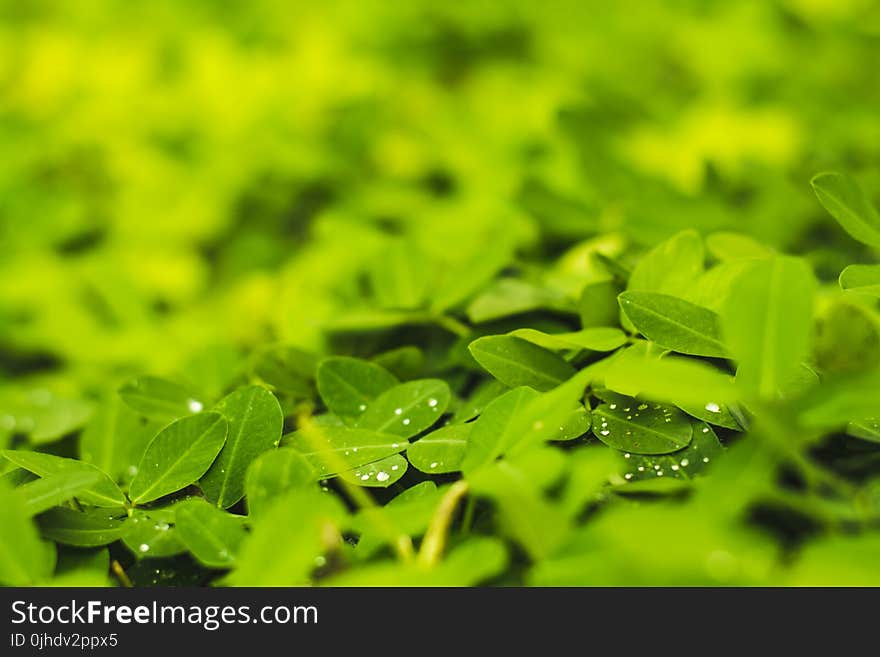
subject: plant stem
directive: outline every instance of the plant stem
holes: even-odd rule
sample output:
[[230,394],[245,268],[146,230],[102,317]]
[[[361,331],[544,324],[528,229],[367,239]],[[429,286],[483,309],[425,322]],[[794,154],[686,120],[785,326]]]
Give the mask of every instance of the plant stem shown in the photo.
[[133,583],[127,575],[121,565],[117,560],[113,560],[111,564],[111,569],[116,576],[124,587],[129,588],[133,588]]
[[422,543],[418,558],[419,565],[425,568],[431,568],[439,561],[444,551],[448,535],[448,531],[455,511],[460,501],[467,493],[469,489],[467,482],[462,479],[453,484],[441,500],[439,505],[431,521]]

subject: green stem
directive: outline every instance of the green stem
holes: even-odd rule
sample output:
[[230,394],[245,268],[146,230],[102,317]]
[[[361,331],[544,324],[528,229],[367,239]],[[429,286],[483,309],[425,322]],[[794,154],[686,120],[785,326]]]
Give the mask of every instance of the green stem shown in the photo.
[[453,516],[460,501],[467,493],[469,489],[467,482],[460,480],[451,486],[442,499],[431,521],[422,543],[418,558],[419,565],[425,568],[432,568],[440,559],[444,551]]

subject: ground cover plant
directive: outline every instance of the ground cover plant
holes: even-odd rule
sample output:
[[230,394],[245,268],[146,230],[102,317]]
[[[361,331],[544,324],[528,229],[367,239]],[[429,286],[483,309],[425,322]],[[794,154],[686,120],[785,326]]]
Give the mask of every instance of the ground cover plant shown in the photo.
[[139,6],[111,0],[68,4],[0,2],[0,584],[125,586],[446,585],[880,585],[880,112],[880,90],[869,62],[880,61],[880,7],[869,1],[642,2],[611,7],[582,2],[438,3],[157,2]]

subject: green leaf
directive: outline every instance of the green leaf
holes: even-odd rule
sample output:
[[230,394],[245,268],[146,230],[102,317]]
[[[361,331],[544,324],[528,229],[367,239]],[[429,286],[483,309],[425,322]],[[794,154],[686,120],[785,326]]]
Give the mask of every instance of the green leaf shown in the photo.
[[522,386],[514,389],[499,397],[487,406],[473,425],[465,450],[464,457],[461,462],[461,469],[466,473],[473,472],[490,463],[502,455],[522,437],[517,431],[519,427],[516,418],[529,402],[540,396],[534,389]]
[[175,505],[175,527],[178,538],[200,563],[206,566],[216,568],[226,568],[234,564],[241,544],[246,535],[241,519],[217,508],[211,504],[198,498],[192,498]]
[[126,527],[121,515],[101,509],[96,509],[81,511],[60,507],[56,507],[40,515],[37,519],[43,536],[59,543],[79,547],[96,547],[110,544],[120,539]]
[[851,436],[876,443],[880,443],[880,418],[873,417],[862,420],[849,422],[846,428],[846,433]]
[[629,396],[642,396],[646,398],[678,404],[698,405],[711,409],[737,399],[737,390],[730,377],[702,362],[683,357],[669,356],[659,358],[632,348],[620,354],[609,365],[606,371],[605,384],[608,388]]
[[591,427],[591,413],[581,404],[577,404],[564,421],[559,426],[558,433],[552,439],[556,441],[568,441],[576,439],[587,433]]
[[687,417],[675,408],[633,399],[631,401],[603,404],[593,410],[593,433],[603,443],[621,451],[639,454],[665,454],[676,451],[688,445],[692,439],[692,426]]
[[430,282],[430,270],[426,265],[426,257],[412,241],[399,240],[394,242],[374,261],[369,273],[370,283],[377,302],[381,307],[395,309],[410,309],[420,307],[425,300]]
[[817,174],[811,181],[812,188],[824,207],[853,238],[870,246],[880,247],[880,215],[860,186],[851,177],[838,173],[830,172]]
[[650,291],[680,296],[691,287],[703,272],[705,255],[701,238],[695,230],[685,230],[671,237],[654,248],[639,260],[629,279],[627,287],[627,291]]
[[850,265],[841,272],[839,279],[839,284],[842,289],[875,297],[880,297],[880,265]]
[[875,370],[861,375],[839,377],[825,381],[814,387],[797,402],[800,410],[799,421],[804,427],[832,429],[844,427],[847,423],[877,416],[880,396],[880,371]]
[[316,561],[325,551],[328,532],[337,531],[346,521],[345,510],[338,498],[318,490],[303,489],[290,491],[279,498],[255,520],[252,531],[242,543],[234,568],[227,581],[234,586],[295,586],[307,583],[310,575],[316,566]]
[[301,399],[310,398],[313,394],[313,382],[317,361],[314,355],[298,348],[286,345],[273,345],[259,351],[254,358],[251,370],[254,376],[277,393],[289,396],[294,399]]
[[195,393],[176,383],[162,378],[150,376],[142,376],[120,387],[119,395],[126,404],[146,417],[161,422],[167,422],[193,414],[198,413],[204,409],[204,403],[198,399]]
[[412,486],[393,498],[379,511],[373,508],[365,508],[352,518],[352,530],[360,534],[355,553],[360,558],[368,558],[388,542],[388,530],[382,531],[377,525],[377,514],[381,514],[381,524],[386,528],[389,524],[393,530],[392,535],[405,535],[412,538],[422,535],[428,527],[442,493],[433,481],[428,480]]
[[781,256],[773,259],[756,261],[737,279],[722,313],[722,325],[725,342],[738,363],[737,383],[750,392],[765,398],[774,398],[789,380],[793,379],[810,351],[815,280],[806,262],[796,258]]
[[429,474],[439,474],[459,471],[465,456],[466,446],[474,424],[452,424],[438,429],[421,438],[407,448],[407,456],[409,461],[417,470]]
[[581,326],[585,329],[599,327],[611,327],[618,324],[619,312],[617,298],[621,288],[613,281],[607,280],[587,284],[582,289],[578,304]]
[[485,286],[513,257],[514,240],[506,235],[497,240],[488,241],[461,262],[442,268],[438,275],[437,285],[430,295],[431,310],[436,313],[442,313],[465,302],[476,292]]
[[379,365],[364,360],[347,357],[331,357],[320,362],[316,373],[318,392],[329,411],[343,418],[358,418],[379,395],[399,383],[396,377]]
[[112,586],[109,576],[111,566],[109,550],[105,548],[100,547],[95,549],[65,550],[59,553],[55,574],[49,585],[55,587],[107,587]]
[[135,510],[132,516],[125,521],[122,533],[122,541],[138,559],[168,557],[187,551],[178,535],[175,526],[175,507],[166,507],[147,511]]
[[318,478],[316,471],[299,451],[290,447],[285,447],[263,453],[252,462],[247,470],[245,481],[247,507],[250,515],[255,515],[263,511],[273,500],[289,490],[313,486]]
[[4,423],[9,423],[4,429],[14,429],[19,433],[27,435],[31,443],[41,445],[55,442],[83,426],[92,414],[92,404],[80,399],[72,399],[56,396],[47,390],[39,388],[14,395],[12,399],[0,399],[0,405],[4,406]]
[[401,384],[387,390],[370,403],[357,422],[358,428],[408,438],[417,434],[433,425],[445,411],[449,403],[451,395],[448,383],[438,379],[422,379]]
[[708,235],[705,240],[707,249],[711,255],[721,262],[726,262],[747,259],[756,259],[772,257],[774,253],[773,249],[761,243],[755,239],[747,235],[739,233],[720,231]]
[[665,348],[685,354],[713,357],[726,357],[726,350],[720,339],[720,319],[715,312],[670,295],[648,292],[623,292],[619,298],[621,308],[638,331],[648,339]]
[[325,581],[326,585],[337,587],[375,587],[377,582],[381,582],[385,586],[410,587],[462,587],[478,585],[501,573],[508,564],[507,551],[503,542],[497,538],[487,537],[472,537],[455,546],[445,558],[433,568],[425,569],[414,563],[407,564],[394,561],[382,561],[344,572]]
[[547,556],[563,541],[570,528],[568,519],[561,510],[544,499],[535,483],[521,467],[503,460],[488,465],[468,475],[468,481],[475,495],[489,497],[498,505],[503,530],[522,546],[533,559],[537,560]]
[[575,371],[571,365],[559,356],[550,351],[517,337],[499,335],[482,337],[470,343],[469,348],[470,353],[479,364],[497,379],[509,387],[528,386],[540,391],[550,390],[573,375]]
[[722,454],[723,449],[714,432],[707,424],[696,421],[693,425],[693,439],[687,447],[665,455],[643,455],[628,452],[624,454],[624,481],[630,484],[641,481],[656,481],[662,478],[688,480],[704,472],[711,463]]
[[177,420],[160,431],[149,444],[139,465],[137,474],[130,484],[129,494],[134,504],[143,504],[177,491],[197,481],[208,469],[222,448],[227,436],[227,422],[220,413],[208,412]]
[[36,515],[75,497],[101,481],[103,477],[100,471],[72,470],[70,471],[63,471],[25,484],[18,489],[25,501],[25,509],[29,515]]
[[118,481],[124,476],[131,478],[149,442],[160,428],[158,423],[146,421],[114,394],[98,408],[80,436],[79,453],[81,460],[94,465]]
[[546,349],[554,351],[565,350],[586,350],[602,352],[613,351],[627,343],[626,335],[618,328],[594,327],[575,332],[558,334],[549,334],[533,329],[517,329],[507,334],[527,341]]
[[18,466],[42,477],[46,477],[63,473],[78,472],[97,473],[99,481],[80,493],[78,497],[85,502],[96,506],[107,507],[125,506],[126,502],[125,496],[113,480],[107,475],[94,466],[80,461],[37,452],[9,450],[1,452],[5,458]]
[[572,303],[566,299],[564,295],[552,289],[516,279],[502,278],[473,300],[467,308],[468,319],[473,323],[482,323],[540,309],[574,313],[575,309]]
[[407,448],[408,442],[397,435],[362,429],[354,429],[343,426],[315,426],[310,430],[300,430],[293,437],[289,445],[298,450],[320,477],[326,477],[360,467],[400,452]]
[[216,459],[199,481],[199,485],[208,501],[222,508],[229,508],[239,501],[245,494],[245,473],[251,462],[262,453],[275,447],[281,439],[283,416],[279,403],[273,394],[259,386],[248,386],[232,393],[220,401],[213,409],[226,419],[228,430],[226,441]]
[[399,454],[395,454],[364,465],[352,470],[340,473],[340,477],[351,483],[365,487],[386,488],[397,482],[406,472],[408,465],[407,460]]
[[0,584],[11,586],[33,586],[49,578],[55,566],[55,546],[40,541],[35,525],[27,513],[24,501],[18,492],[4,485],[0,485],[0,559]]

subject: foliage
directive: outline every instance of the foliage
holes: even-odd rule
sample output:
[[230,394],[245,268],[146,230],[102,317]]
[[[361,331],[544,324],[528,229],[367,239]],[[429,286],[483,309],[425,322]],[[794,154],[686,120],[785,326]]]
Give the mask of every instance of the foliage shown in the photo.
[[24,3],[0,2],[0,585],[753,585],[880,584],[876,555],[880,541],[880,168],[880,91],[868,62],[880,61],[880,9],[875,2],[810,0],[604,4],[567,1],[494,3],[279,2]]

